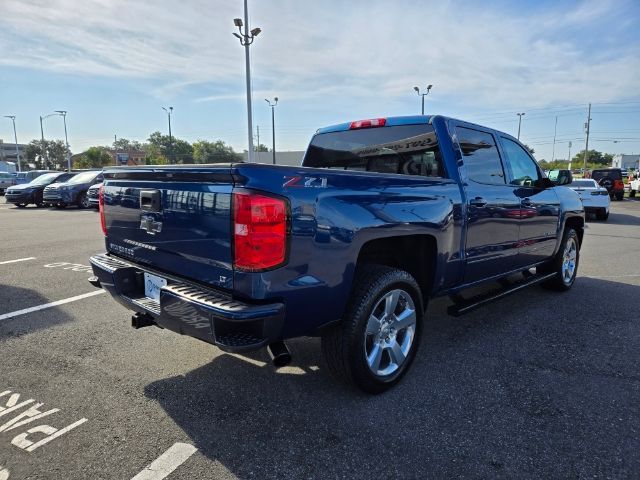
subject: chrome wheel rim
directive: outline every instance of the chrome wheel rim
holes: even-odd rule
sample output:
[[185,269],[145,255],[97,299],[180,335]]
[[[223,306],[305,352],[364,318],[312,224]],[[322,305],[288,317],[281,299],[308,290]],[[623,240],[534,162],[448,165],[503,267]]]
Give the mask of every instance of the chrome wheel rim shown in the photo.
[[365,359],[370,370],[375,376],[387,376],[396,372],[405,362],[412,347],[415,335],[417,317],[414,303],[410,295],[402,289],[394,289],[383,296],[374,307],[366,325],[365,334]]
[[86,195],[82,197],[81,202],[82,207],[87,208],[90,206],[89,200],[87,196]]
[[577,244],[575,238],[570,238],[567,242],[564,249],[562,266],[561,271],[562,275],[562,279],[565,284],[569,284],[572,280],[576,269],[577,259]]

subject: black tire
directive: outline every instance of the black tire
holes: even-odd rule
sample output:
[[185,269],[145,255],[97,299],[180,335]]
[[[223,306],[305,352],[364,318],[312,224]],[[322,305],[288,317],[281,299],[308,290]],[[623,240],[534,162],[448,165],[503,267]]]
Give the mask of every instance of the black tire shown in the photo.
[[[323,335],[322,340],[322,350],[329,371],[337,378],[368,393],[376,394],[384,392],[398,383],[410,367],[419,346],[422,328],[424,307],[421,291],[415,279],[406,271],[378,265],[362,265],[358,270],[351,296],[345,315],[340,324]],[[397,332],[388,328],[392,324],[383,312],[383,319],[375,336],[380,338],[373,342],[374,334],[366,331],[376,308],[380,308],[380,302],[395,292],[399,292],[392,315],[396,319],[395,312],[403,308],[409,312],[412,303],[415,314],[415,326],[399,328]],[[377,368],[383,365],[383,356],[390,374],[380,375],[373,372],[367,361],[367,349],[377,347],[380,352]],[[408,348],[402,362],[393,363],[390,352],[396,350],[389,345],[397,346],[409,340]],[[385,340],[381,337],[385,328],[387,345],[380,347]],[[388,343],[391,335],[393,343]]]
[[87,196],[86,192],[82,192],[84,193],[80,193],[77,200],[77,204],[78,208],[82,209],[86,209],[91,207],[91,205]]
[[636,194],[636,191],[634,190],[630,190],[629,195],[630,198],[634,198]]
[[[552,290],[563,291],[567,291],[573,286],[578,271],[580,252],[580,245],[579,238],[576,231],[572,228],[568,227],[564,233],[560,248],[553,260],[537,269],[541,273],[549,273],[556,272],[555,276],[541,285],[544,287]],[[573,273],[567,278],[563,267],[565,258],[565,254],[569,242],[573,242],[575,246],[575,254]]]
[[596,213],[596,217],[598,220],[605,221],[607,220],[609,216],[609,212],[608,212],[605,210],[601,210]]
[[18,207],[19,208],[24,208],[28,205],[25,203],[15,203],[14,205]]
[[41,202],[35,204],[37,208],[43,208],[45,205]]
[[66,204],[61,202],[62,203],[55,204],[55,208],[58,209],[65,209],[67,205]]
[[617,192],[615,196],[618,201],[622,201],[624,197],[624,192]]

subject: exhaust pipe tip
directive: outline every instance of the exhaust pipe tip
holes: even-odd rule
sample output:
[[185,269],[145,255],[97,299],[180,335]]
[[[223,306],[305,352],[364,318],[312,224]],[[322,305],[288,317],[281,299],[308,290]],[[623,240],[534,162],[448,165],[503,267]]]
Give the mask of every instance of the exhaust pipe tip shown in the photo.
[[291,354],[286,344],[282,341],[278,341],[268,345],[267,349],[271,358],[273,365],[277,368],[283,367],[289,364],[292,359]]

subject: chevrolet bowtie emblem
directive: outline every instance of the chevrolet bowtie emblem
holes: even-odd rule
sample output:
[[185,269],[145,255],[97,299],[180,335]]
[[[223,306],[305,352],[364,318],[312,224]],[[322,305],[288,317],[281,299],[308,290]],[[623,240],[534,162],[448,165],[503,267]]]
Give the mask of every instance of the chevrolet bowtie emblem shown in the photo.
[[145,230],[149,234],[154,235],[157,233],[161,232],[162,228],[162,222],[158,221],[155,221],[154,217],[149,215],[141,215],[140,229]]

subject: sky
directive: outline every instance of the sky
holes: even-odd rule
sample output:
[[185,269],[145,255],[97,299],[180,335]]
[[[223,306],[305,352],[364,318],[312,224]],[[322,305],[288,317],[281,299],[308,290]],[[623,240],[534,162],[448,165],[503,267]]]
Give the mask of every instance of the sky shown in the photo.
[[[254,127],[260,126],[260,142],[271,146],[271,112],[264,98],[280,97],[276,112],[276,150],[304,150],[317,128],[350,120],[420,113],[420,98],[412,88],[434,85],[426,99],[426,113],[449,115],[517,135],[518,113],[522,113],[521,140],[535,149],[537,159],[567,158],[569,140],[574,153],[584,148],[587,104],[592,103],[590,148],[612,153],[640,153],[640,0],[527,1],[335,0],[249,0],[250,26],[263,30],[251,46]],[[167,133],[167,116],[161,107],[173,106],[172,134],[187,141],[223,139],[239,152],[247,148],[247,129],[244,50],[234,36],[233,18],[243,16],[242,0],[0,0],[3,22],[0,37],[0,115],[15,115],[19,143],[40,137],[39,116],[66,109],[69,141],[74,154],[94,145],[109,145],[115,136],[144,141],[155,130]],[[64,138],[62,118],[55,116],[43,120],[45,138]],[[13,142],[11,120],[0,118],[0,139]]]

